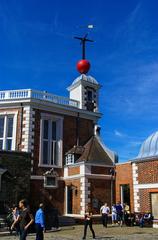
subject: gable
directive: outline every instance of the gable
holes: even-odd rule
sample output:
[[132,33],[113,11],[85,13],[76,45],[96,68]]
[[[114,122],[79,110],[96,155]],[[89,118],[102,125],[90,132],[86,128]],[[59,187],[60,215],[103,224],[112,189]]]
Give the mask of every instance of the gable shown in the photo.
[[93,136],[84,146],[84,151],[80,158],[76,161],[78,162],[85,161],[89,163],[98,164],[109,165],[113,165],[113,161],[114,162],[112,158],[109,154],[109,153],[101,144],[99,140],[96,136]]

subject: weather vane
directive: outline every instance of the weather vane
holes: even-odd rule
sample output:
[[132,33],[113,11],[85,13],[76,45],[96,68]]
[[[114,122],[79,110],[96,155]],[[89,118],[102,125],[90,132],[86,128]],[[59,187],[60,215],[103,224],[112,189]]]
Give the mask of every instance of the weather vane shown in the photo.
[[87,34],[83,37],[73,37],[76,39],[80,40],[82,45],[82,59],[85,59],[85,48],[86,42],[95,42],[93,40],[87,39],[87,35],[89,34]]
[[[77,65],[77,69],[81,74],[85,74],[89,71],[90,67],[90,63],[89,61],[85,59],[86,51],[86,42],[94,42],[94,41],[87,38],[88,34],[88,33],[83,37],[75,37],[73,38],[77,39],[81,41],[82,49],[82,59],[78,61]],[[87,27],[90,29],[94,28],[93,27],[93,25],[88,25]]]

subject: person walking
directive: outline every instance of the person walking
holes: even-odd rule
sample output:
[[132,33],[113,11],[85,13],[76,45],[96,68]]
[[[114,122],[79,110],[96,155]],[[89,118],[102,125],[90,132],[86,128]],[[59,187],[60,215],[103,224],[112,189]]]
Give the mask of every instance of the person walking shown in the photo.
[[[14,222],[18,219],[19,215],[19,211],[18,207],[14,204],[12,208],[13,222]],[[15,227],[17,237],[19,235],[20,231],[19,227],[19,223],[17,223]]]
[[86,239],[87,231],[87,229],[88,225],[92,233],[93,239],[95,239],[95,233],[92,226],[92,212],[90,208],[91,207],[86,206],[86,208],[84,220],[84,235],[82,239]]
[[100,209],[100,212],[102,216],[102,221],[103,227],[106,227],[107,229],[108,217],[108,216],[110,212],[110,208],[108,206],[106,202]]
[[35,218],[36,236],[36,240],[42,240],[44,239],[44,235],[43,233],[45,230],[45,220],[44,213],[43,209],[44,207],[43,203],[40,203],[39,205],[39,209],[36,211]]
[[24,199],[22,199],[19,203],[20,213],[18,217],[13,223],[11,227],[12,230],[16,224],[19,223],[20,231],[20,240],[26,240],[27,235],[28,231],[28,229],[30,226],[34,221],[33,215],[30,212],[27,206],[27,201]]

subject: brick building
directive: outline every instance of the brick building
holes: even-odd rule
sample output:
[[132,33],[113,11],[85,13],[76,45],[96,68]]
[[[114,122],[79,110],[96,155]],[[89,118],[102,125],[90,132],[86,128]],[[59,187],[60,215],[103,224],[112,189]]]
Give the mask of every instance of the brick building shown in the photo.
[[102,202],[106,201],[111,204],[113,196],[113,177],[110,170],[114,168],[116,158],[115,154],[104,145],[97,133],[98,131],[97,125],[98,121],[101,116],[98,103],[100,85],[93,77],[82,74],[71,85],[68,89],[70,93],[70,98],[66,98],[43,92],[28,89],[22,90],[0,91],[0,150],[7,151],[25,152],[31,154],[30,199],[31,208],[37,208],[39,202],[44,202],[48,207],[58,209],[61,215],[74,214],[83,215],[86,204],[91,204],[97,213]]
[[[158,219],[158,132],[154,133],[145,140],[142,145],[138,156],[134,159],[128,162],[121,164],[116,164],[116,201],[120,201],[124,204],[126,202],[130,204],[132,212],[151,212],[154,217],[154,219]],[[154,224],[156,225],[156,220]]]

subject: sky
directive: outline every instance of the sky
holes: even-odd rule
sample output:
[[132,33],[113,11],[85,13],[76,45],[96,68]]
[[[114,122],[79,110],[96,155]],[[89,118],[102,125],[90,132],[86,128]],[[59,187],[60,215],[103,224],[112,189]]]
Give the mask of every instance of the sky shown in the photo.
[[[76,69],[76,64],[81,58],[81,47],[79,41],[75,40],[74,36],[82,37],[88,32],[88,37],[94,41],[94,43],[88,43],[86,47],[86,57],[91,63],[91,69],[88,74],[94,77],[102,86],[100,90],[100,112],[104,114],[98,124],[101,126],[101,136],[106,146],[117,153],[119,157],[119,162],[123,162],[134,158],[138,155],[141,145],[146,138],[154,132],[158,130],[158,20],[158,0],[152,0],[82,0],[78,1],[72,0],[0,0],[0,90],[17,89],[25,89],[29,88],[45,91],[62,96],[68,97],[69,93],[66,89],[79,74]],[[95,27],[91,29],[86,28],[90,23]]]

